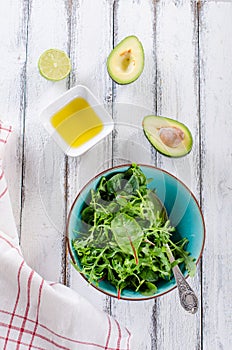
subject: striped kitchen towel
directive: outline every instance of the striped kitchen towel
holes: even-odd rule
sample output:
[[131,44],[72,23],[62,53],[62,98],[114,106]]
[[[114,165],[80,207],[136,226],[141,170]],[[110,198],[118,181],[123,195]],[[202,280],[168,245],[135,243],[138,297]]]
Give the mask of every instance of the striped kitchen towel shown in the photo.
[[118,322],[103,312],[98,310],[85,299],[69,288],[59,283],[49,283],[28,266],[24,259],[20,248],[6,181],[2,167],[2,161],[6,144],[12,129],[6,126],[0,120],[0,349],[5,350],[18,349],[22,350],[27,349],[84,349],[127,350],[131,349],[130,340],[130,333],[126,328],[122,328]]

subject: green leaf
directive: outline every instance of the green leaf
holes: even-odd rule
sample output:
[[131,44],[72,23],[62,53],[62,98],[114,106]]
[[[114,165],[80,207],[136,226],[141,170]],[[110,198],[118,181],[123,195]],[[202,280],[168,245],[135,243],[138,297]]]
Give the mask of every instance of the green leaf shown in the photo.
[[91,225],[93,224],[94,216],[94,209],[91,207],[87,207],[82,211],[81,216],[82,220],[86,223]]
[[136,193],[137,190],[139,190],[139,180],[138,178],[134,173],[129,180],[128,180],[123,189],[126,192],[130,194],[132,194]]
[[110,202],[110,203],[106,208],[110,213],[114,213],[118,211],[119,207],[119,205],[115,202],[114,201]]
[[142,241],[144,234],[143,236],[143,231],[142,229],[136,221],[135,219],[123,213],[118,213],[112,221],[111,224],[111,228],[115,239],[118,245],[124,253],[133,255],[136,259],[138,249]]
[[128,203],[127,199],[125,198],[121,195],[120,195],[116,197],[116,200],[118,204],[122,207],[125,207]]
[[147,267],[143,269],[140,275],[142,279],[143,279],[149,282],[156,282],[158,279],[158,274],[152,270],[150,269],[152,268]]
[[100,191],[106,192],[106,178],[103,176],[100,180],[97,190]]
[[190,277],[194,277],[196,273],[196,266],[195,259],[191,258],[193,257],[187,256],[189,257],[186,257],[184,261],[185,265]]
[[116,193],[122,189],[122,180],[124,176],[124,174],[122,173],[118,173],[110,178],[107,182],[106,187],[107,185],[107,191],[112,194]]
[[153,204],[153,208],[154,214],[157,220],[157,213],[159,213],[159,219],[161,219],[163,224],[164,223],[167,222],[168,219],[166,209],[165,209],[163,204],[154,192],[150,191],[149,190],[148,197],[151,201]]
[[157,289],[156,285],[154,283],[150,282],[146,282],[141,286],[143,287],[141,291],[141,294],[145,295],[143,296],[147,296],[154,295],[156,293]]

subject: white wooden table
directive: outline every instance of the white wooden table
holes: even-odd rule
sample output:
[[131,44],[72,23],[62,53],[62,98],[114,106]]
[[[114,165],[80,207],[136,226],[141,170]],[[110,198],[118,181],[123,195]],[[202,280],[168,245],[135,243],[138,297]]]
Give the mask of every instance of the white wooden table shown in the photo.
[[[132,331],[138,339],[136,350],[150,349],[155,350],[232,350],[232,284],[231,271],[232,215],[232,44],[232,1],[156,0],[0,0],[0,114],[13,125],[15,133],[8,151],[9,157],[5,164],[14,212],[25,260],[46,279],[64,283],[88,298],[92,303],[116,317]],[[66,251],[65,224],[68,210],[80,187],[97,171],[111,165],[113,159],[116,164],[125,160],[140,161],[158,165],[176,175],[187,184],[197,197],[203,209],[207,231],[205,249],[195,277],[191,282],[199,297],[200,311],[194,316],[185,313],[180,306],[176,290],[160,298],[145,302],[127,302],[109,298],[87,285],[70,264]],[[116,123],[116,133],[86,155],[75,159],[67,158],[49,138],[39,121],[39,114],[43,107],[75,84],[83,84],[90,88],[113,116]],[[145,138],[133,144],[133,134],[120,127],[131,110],[127,105],[123,115],[120,103],[130,103],[155,114],[173,117],[187,124],[192,132],[194,140],[193,151],[187,157],[174,160],[163,157],[153,152]],[[107,74],[106,59],[113,46],[126,36],[132,34],[137,35],[143,43],[146,59],[144,72],[136,82],[127,86],[115,85]],[[70,54],[73,68],[70,78],[58,83],[49,82],[39,75],[37,65],[39,55],[46,49],[53,47],[63,49]]]

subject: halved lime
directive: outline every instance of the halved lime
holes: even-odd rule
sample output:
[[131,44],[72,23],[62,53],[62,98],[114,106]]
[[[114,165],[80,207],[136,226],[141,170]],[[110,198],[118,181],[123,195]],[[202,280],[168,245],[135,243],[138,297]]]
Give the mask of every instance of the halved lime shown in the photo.
[[71,65],[70,60],[66,53],[64,51],[57,49],[49,49],[42,53],[39,59],[38,63],[38,67],[41,75],[48,80],[57,81],[64,79],[70,73],[71,69]]

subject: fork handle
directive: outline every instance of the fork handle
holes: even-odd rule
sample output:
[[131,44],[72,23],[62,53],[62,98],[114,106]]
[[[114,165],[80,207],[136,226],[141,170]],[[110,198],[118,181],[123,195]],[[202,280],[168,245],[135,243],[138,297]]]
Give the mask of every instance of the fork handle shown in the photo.
[[197,313],[198,307],[198,301],[197,297],[194,292],[185,279],[182,273],[177,265],[173,267],[173,271],[176,281],[179,293],[180,301],[181,304],[184,309],[189,312],[193,314]]
[[[183,308],[187,311],[193,314],[197,313],[198,307],[198,300],[196,295],[186,280],[181,271],[178,265],[176,265],[172,268],[177,285],[177,287],[179,292],[180,302]],[[166,248],[168,257],[171,263],[172,263],[176,260],[175,259],[170,248],[168,244],[165,244]]]

